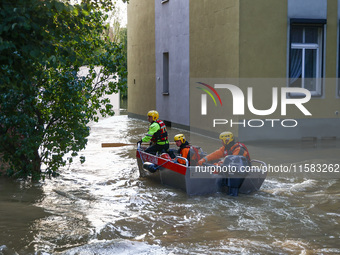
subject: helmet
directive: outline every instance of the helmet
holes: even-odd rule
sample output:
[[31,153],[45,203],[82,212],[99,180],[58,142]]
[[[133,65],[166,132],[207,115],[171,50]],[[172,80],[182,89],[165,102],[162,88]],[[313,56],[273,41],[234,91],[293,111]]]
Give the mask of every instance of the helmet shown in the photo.
[[233,133],[229,132],[223,132],[219,135],[219,139],[223,140],[223,142],[226,146],[227,145],[233,141],[234,141],[234,137]]
[[178,134],[174,137],[174,141],[176,142],[180,140],[183,144],[184,143],[186,142],[185,136],[182,134]]
[[159,113],[157,111],[153,110],[152,110],[148,112],[147,116],[152,116],[153,121],[156,121],[159,117]]

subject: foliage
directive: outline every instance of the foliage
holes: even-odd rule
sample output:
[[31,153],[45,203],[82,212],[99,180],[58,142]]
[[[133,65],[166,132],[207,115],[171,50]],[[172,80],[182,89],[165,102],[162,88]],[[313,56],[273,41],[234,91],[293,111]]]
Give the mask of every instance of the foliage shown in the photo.
[[[124,57],[124,61],[122,63],[127,71],[127,28],[125,27],[126,28],[121,28],[119,32],[119,41],[123,47],[122,48],[122,53]],[[121,96],[126,98],[127,96],[127,90],[121,92]]]
[[[108,15],[103,13],[113,10],[114,6],[111,0],[82,0],[72,6],[69,1],[45,0],[3,0],[0,4],[0,153],[3,157],[2,161],[8,163],[7,175],[26,178],[30,176],[34,179],[38,179],[47,175],[55,175],[57,170],[68,162],[72,162],[72,157],[77,156],[79,151],[85,148],[89,131],[88,122],[98,120],[97,111],[104,116],[114,114],[112,107],[104,95],[126,90],[126,63],[123,46],[108,39],[103,31],[108,28],[104,25]],[[78,74],[81,67],[86,65],[90,71],[84,77]],[[65,159],[65,155],[73,156]]]

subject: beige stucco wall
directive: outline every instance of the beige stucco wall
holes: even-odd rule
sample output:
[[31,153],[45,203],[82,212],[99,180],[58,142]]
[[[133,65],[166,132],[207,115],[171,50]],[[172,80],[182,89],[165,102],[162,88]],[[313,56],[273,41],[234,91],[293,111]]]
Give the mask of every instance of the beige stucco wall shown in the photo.
[[[207,1],[201,0],[191,0],[190,5],[190,68],[191,88],[190,92],[192,112],[200,107],[200,97],[201,91],[195,89],[195,83],[200,80],[211,85],[218,83],[234,84],[242,88],[245,98],[245,104],[247,104],[247,87],[254,86],[254,106],[259,109],[268,109],[271,105],[273,81],[267,78],[285,78],[287,66],[286,60],[287,52],[287,0],[275,0],[271,1],[265,0],[232,0],[228,1],[222,0]],[[212,120],[218,118],[232,119],[236,122],[242,119],[248,119],[253,117],[245,106],[245,116],[236,116],[232,114],[233,102],[230,92],[219,91],[224,107],[214,106],[212,101],[208,99],[208,116],[191,117],[191,125],[198,125],[203,129],[211,129]],[[234,128],[229,126],[228,130],[238,134],[239,127],[235,124]],[[220,133],[225,130],[227,126],[218,126],[213,129]],[[281,114],[278,108],[275,118]],[[280,86],[286,86],[285,81]]]
[[128,85],[128,112],[133,116],[145,116],[149,110],[156,108],[155,69],[155,11],[154,0],[130,0],[127,8],[128,14]]
[[[210,130],[213,119],[219,118],[232,119],[236,122],[245,119],[310,119],[311,116],[306,116],[294,105],[287,105],[287,115],[282,117],[281,106],[281,87],[287,87],[288,66],[287,61],[289,44],[287,35],[288,23],[288,5],[287,0],[233,0],[229,1],[219,0],[210,1],[198,0],[190,0],[190,71],[191,125]],[[223,107],[216,106],[208,96],[208,115],[202,116],[196,112],[201,106],[200,94],[205,93],[195,88],[200,81],[212,85],[219,83],[228,83],[236,85],[243,90],[245,102],[245,116],[236,116],[232,114],[233,102],[230,92],[218,91],[223,102]],[[312,114],[312,118],[333,118],[335,112],[339,107],[339,101],[336,97],[336,85],[335,80],[325,79],[325,92],[322,98],[313,98],[304,105]],[[337,6],[337,0],[328,0],[327,31],[326,44],[326,77],[335,77],[336,68]],[[272,104],[272,88],[277,86],[278,90],[277,98],[278,104],[276,111],[272,114],[267,116],[258,116],[248,112],[247,101],[247,87],[253,87],[253,101],[255,109],[264,110],[269,109]],[[227,128],[237,135],[239,131],[239,127],[222,126],[212,129],[218,132]],[[233,82],[232,78],[240,79]]]
[[[332,124],[339,121],[340,115],[335,115],[336,111],[340,112],[340,101],[336,92],[337,41],[338,31],[338,0],[327,0],[327,19],[325,45],[325,77],[322,97],[314,97],[304,105],[313,115],[305,116],[295,105],[288,105],[287,110],[287,116],[281,116],[281,87],[287,87],[289,42],[288,43],[289,13],[289,0],[189,0],[189,21],[190,111],[190,125],[205,130],[211,130],[212,120],[218,118],[232,119],[236,121],[252,119],[297,119],[303,122],[294,132],[301,132],[301,136],[305,136],[305,129],[310,126],[310,134],[314,136],[314,125]],[[147,111],[156,107],[155,46],[155,0],[130,0],[128,7],[128,94],[128,112],[136,115],[145,116]],[[209,96],[207,102],[208,114],[203,117],[200,113],[202,90],[196,89],[200,85],[196,82],[204,82],[213,86],[218,83],[229,83],[239,86],[243,91],[245,99],[245,115],[241,116],[232,115],[233,99],[229,91],[218,90],[223,103],[223,107],[214,104]],[[259,110],[265,110],[270,108],[272,103],[272,87],[278,87],[278,108],[272,115],[262,117],[249,113],[247,105],[247,87],[253,87],[254,107]],[[217,133],[228,129],[237,135],[244,132],[237,126],[230,128],[221,126],[215,129]],[[259,129],[266,133],[267,129]],[[315,124],[310,125],[311,121]]]
[[[238,119],[246,119],[261,118],[249,112],[247,105],[247,87],[253,87],[254,108],[261,110],[269,109],[272,104],[272,87],[278,87],[278,108],[273,114],[262,118],[275,118],[280,119],[286,118],[303,119],[310,119],[311,116],[305,116],[295,105],[287,105],[287,116],[281,116],[281,87],[287,87],[288,65],[287,61],[289,45],[287,35],[288,22],[287,13],[287,0],[235,0],[231,1],[215,0],[211,2],[200,0],[191,0],[190,5],[190,78],[200,79],[212,85],[217,82],[215,78],[240,78],[238,85],[244,92],[246,107],[246,114]],[[336,80],[337,38],[337,0],[327,0],[327,17],[325,68],[324,88],[322,97],[315,97],[303,105],[312,113],[312,118],[339,118],[340,115],[335,115],[336,110],[340,112],[340,101],[336,95]],[[232,101],[230,97],[222,94],[223,108],[232,109]],[[214,112],[208,113],[212,119],[219,115],[218,108],[213,108]],[[202,93],[195,89],[195,82],[191,82],[191,93]],[[196,105],[194,109],[201,106],[196,95]],[[211,125],[210,121],[206,121],[200,126]],[[237,118],[237,116],[233,116],[226,110],[226,116]],[[211,109],[210,104],[208,99],[208,109]]]
[[232,77],[238,77],[239,71],[239,26],[238,22],[239,18],[239,0],[190,0],[190,78],[209,78]]
[[336,88],[336,71],[337,63],[336,65],[337,57],[337,37],[338,29],[337,25],[338,21],[337,16],[338,9],[337,0],[327,0],[327,22],[326,26],[325,49],[325,54],[324,59],[325,63],[324,68],[325,68],[324,73],[322,96],[320,97],[314,97],[305,105],[308,110],[312,113],[312,117],[310,116],[301,116],[300,112],[296,108],[292,109],[292,118],[311,119],[320,119],[320,123],[322,123],[324,119],[339,119],[340,116],[335,114],[336,111],[340,111],[340,101],[337,97]]
[[[254,98],[253,102],[256,109],[270,109],[272,102],[272,87],[286,87],[284,80],[286,76],[287,62],[286,58],[287,54],[287,0],[273,0],[269,1],[265,0],[240,0],[240,7],[240,76],[241,80],[240,85],[246,98],[247,96],[247,87],[253,87]],[[259,118],[259,116],[254,115],[249,112],[247,106],[244,119]],[[279,109],[269,117],[276,118],[280,118],[280,110]],[[278,83],[272,78],[279,78],[282,82]]]
[[[322,124],[322,119],[339,118],[339,116],[335,115],[335,111],[340,111],[340,101],[336,95],[336,71],[337,63],[336,65],[337,55],[337,35],[338,31],[337,22],[338,24],[337,16],[338,8],[337,4],[337,0],[327,0],[327,23],[326,28],[325,47],[326,49],[324,58],[325,62],[324,69],[325,67],[324,74],[322,96],[320,97],[314,97],[305,105],[312,114],[312,118],[319,119]],[[312,119],[310,116],[303,116],[299,115],[299,112],[294,109],[292,112],[292,118]]]
[[336,90],[337,82],[335,78],[337,74],[336,70],[337,64],[337,55],[339,54],[337,50],[337,43],[338,21],[338,0],[327,0],[327,26],[326,49],[326,69],[325,94],[325,98],[322,103],[323,106],[322,109],[318,108],[317,105],[314,106],[313,113],[316,112],[315,116],[318,118],[335,118],[339,119],[340,115],[335,114],[336,111],[340,112],[340,100],[337,96]]
[[[288,21],[287,16],[287,0],[275,0],[271,1],[261,0],[241,0],[240,9],[240,77],[253,78],[251,82],[245,82],[241,85],[245,92],[246,87],[252,86],[254,90],[254,105],[258,109],[269,109],[272,102],[272,87],[287,87],[288,63],[289,44],[287,36]],[[298,127],[290,130],[295,134],[293,135],[288,131],[291,129],[255,129],[240,132],[243,133],[257,131],[256,135],[262,136],[268,131],[267,135],[271,132],[273,137],[295,137],[314,136],[318,137],[327,136],[333,136],[337,133],[335,127],[339,121],[340,116],[335,114],[336,111],[340,111],[340,101],[336,94],[336,84],[337,38],[338,29],[337,24],[337,13],[338,8],[336,0],[327,0],[327,19],[325,43],[324,70],[323,88],[321,97],[313,97],[309,102],[304,105],[313,116],[306,116],[294,105],[287,105],[287,116],[281,116],[281,94],[279,89],[278,93],[278,107],[276,112],[268,116],[265,116],[261,119],[295,119],[299,121]],[[247,113],[244,119],[258,119],[262,117]],[[271,76],[274,79],[266,79]],[[296,18],[306,18],[301,16]],[[259,134],[261,130],[263,134]]]
[[282,78],[286,77],[287,21],[287,0],[240,0],[240,46],[240,78]]
[[[221,110],[221,105],[215,106],[210,97],[207,101],[208,114],[205,116],[200,116],[201,98],[202,91],[196,88],[198,86],[197,82],[203,82],[213,86],[217,80],[221,81],[225,78],[233,78],[239,76],[239,0],[190,0],[190,97],[190,125],[192,129],[211,130],[211,124],[213,119],[218,117],[218,110]],[[220,96],[226,105],[230,96],[226,93]],[[227,117],[231,115],[230,106],[224,113]],[[216,132],[224,131],[224,127],[219,127]],[[233,130],[237,136],[237,128]]]

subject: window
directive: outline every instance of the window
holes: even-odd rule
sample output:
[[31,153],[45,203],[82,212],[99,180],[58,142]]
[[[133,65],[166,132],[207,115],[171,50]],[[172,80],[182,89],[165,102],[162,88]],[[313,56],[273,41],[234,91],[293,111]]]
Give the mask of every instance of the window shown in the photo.
[[169,54],[168,52],[164,52],[163,55],[163,93],[164,95],[168,95],[169,93]]
[[322,92],[323,62],[323,45],[324,23],[319,21],[309,20],[304,23],[291,22],[290,33],[290,45],[289,68],[289,87],[301,87],[309,90],[313,96],[321,96]]

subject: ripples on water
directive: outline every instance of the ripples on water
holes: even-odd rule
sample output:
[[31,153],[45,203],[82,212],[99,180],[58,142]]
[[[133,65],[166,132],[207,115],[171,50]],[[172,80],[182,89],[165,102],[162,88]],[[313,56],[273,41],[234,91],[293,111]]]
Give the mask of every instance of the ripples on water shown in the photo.
[[[309,179],[304,176],[269,176],[259,192],[234,198],[221,194],[189,197],[183,192],[139,177],[135,156],[135,147],[101,148],[101,142],[137,142],[146,131],[148,123],[123,116],[114,116],[93,124],[87,148],[83,153],[86,157],[86,163],[82,165],[75,163],[62,171],[61,176],[38,185],[0,182],[0,254],[77,254],[335,254],[340,253],[340,184],[339,179]],[[316,149],[306,150],[287,148],[274,149],[250,145],[248,150],[259,159],[273,163],[299,162],[302,158],[297,158],[296,153],[307,155],[324,153]],[[169,129],[171,138],[180,130]],[[330,159],[339,163],[339,159],[330,154]],[[333,149],[339,156],[339,146]],[[328,156],[321,155],[323,161]]]

